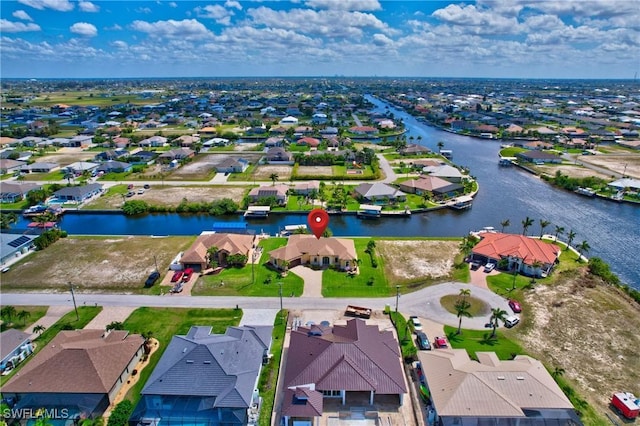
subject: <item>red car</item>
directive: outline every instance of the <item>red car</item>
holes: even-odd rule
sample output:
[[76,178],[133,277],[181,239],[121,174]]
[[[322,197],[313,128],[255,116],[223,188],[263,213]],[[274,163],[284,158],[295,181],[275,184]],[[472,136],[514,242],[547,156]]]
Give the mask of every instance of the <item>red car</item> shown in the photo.
[[522,309],[521,310],[521,306],[518,301],[514,300],[509,300],[508,304],[514,313],[521,313]]
[[187,282],[189,281],[192,274],[193,274],[193,270],[192,268],[188,268],[186,269],[185,269],[183,274],[182,279],[183,282]]
[[445,338],[440,336],[435,337],[433,344],[434,343],[435,348],[446,348],[448,347],[447,342]]
[[180,281],[183,275],[183,271],[179,270],[177,271],[175,271],[171,279],[171,282],[175,282],[173,283]]

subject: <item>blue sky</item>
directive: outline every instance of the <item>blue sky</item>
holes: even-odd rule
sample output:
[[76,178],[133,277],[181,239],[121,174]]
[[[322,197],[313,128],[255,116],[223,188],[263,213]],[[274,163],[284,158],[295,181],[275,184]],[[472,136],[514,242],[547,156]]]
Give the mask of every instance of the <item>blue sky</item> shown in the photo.
[[271,76],[375,76],[559,78],[633,78],[640,70],[640,0],[482,0],[459,2],[420,0],[409,1],[399,0],[180,1],[140,1],[2,0],[0,6],[0,73],[5,78],[53,78]]

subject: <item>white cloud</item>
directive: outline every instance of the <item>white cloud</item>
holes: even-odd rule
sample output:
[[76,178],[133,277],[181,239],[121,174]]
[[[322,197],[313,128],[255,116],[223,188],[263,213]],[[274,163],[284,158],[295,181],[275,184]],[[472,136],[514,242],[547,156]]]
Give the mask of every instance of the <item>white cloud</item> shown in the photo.
[[112,46],[118,49],[126,49],[128,46],[129,45],[125,42],[121,40],[116,40],[111,43]]
[[225,3],[225,7],[230,8],[234,8],[238,10],[242,10],[242,6],[241,5],[238,1],[232,0],[227,0]]
[[23,10],[18,10],[14,12],[13,12],[12,16],[18,19],[26,20],[29,21],[33,21],[33,20],[28,14],[28,13]]
[[235,13],[226,9],[220,5],[208,5],[204,7],[198,7],[194,9],[198,17],[203,18],[214,19],[218,23],[224,25],[229,25],[231,17]]
[[70,31],[75,34],[77,34],[86,37],[92,37],[96,36],[98,32],[96,27],[92,24],[84,22],[79,22],[74,24],[70,27]]
[[86,12],[99,12],[100,8],[100,7],[91,2],[87,1],[80,1],[78,4],[81,11]]
[[392,40],[383,34],[374,34],[373,39],[373,43],[378,46],[389,46],[393,44],[393,40]]
[[120,31],[124,29],[120,26],[121,25],[115,24],[109,27],[105,27],[104,29],[108,31]]
[[318,9],[324,9],[348,11],[374,11],[383,10],[378,0],[308,0],[306,3],[307,6]]
[[26,5],[39,10],[50,9],[64,12],[73,10],[74,6],[69,0],[18,0],[19,3]]
[[444,8],[434,11],[432,16],[446,23],[453,25],[467,27],[474,27],[474,33],[491,34],[511,34],[518,31],[518,23],[517,18],[503,16],[484,10],[479,10],[473,5],[462,6],[451,4]]
[[172,1],[172,2],[169,3],[169,6],[173,8],[176,8],[177,7],[177,3]]
[[40,26],[34,23],[13,22],[5,19],[0,19],[0,32],[5,33],[27,32],[36,31],[41,31]]
[[140,7],[135,10],[137,14],[148,14],[152,13],[152,10],[148,7]]
[[209,30],[201,23],[194,19],[185,20],[179,21],[174,20],[158,21],[153,23],[137,20],[132,23],[130,27],[134,30],[146,33],[153,37],[157,37],[195,39],[203,39],[211,36]]

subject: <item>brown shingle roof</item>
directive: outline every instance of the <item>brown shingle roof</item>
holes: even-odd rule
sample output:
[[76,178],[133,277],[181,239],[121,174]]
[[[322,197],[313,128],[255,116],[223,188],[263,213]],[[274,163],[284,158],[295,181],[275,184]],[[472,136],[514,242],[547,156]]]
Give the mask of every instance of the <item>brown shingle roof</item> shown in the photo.
[[231,255],[238,254],[247,255],[252,247],[254,240],[254,236],[250,235],[225,233],[215,233],[211,234],[199,235],[194,243],[183,255],[179,261],[184,264],[189,263],[202,263],[206,261],[207,250],[212,247],[217,247],[219,251],[225,251]]
[[62,331],[30,361],[3,388],[3,392],[20,393],[108,393],[113,387],[120,376],[145,341],[139,334],[129,335],[128,331],[114,330],[107,334],[102,330],[75,330],[73,331]]
[[271,257],[289,261],[299,257],[304,254],[323,256],[336,256],[342,259],[350,260],[357,259],[357,254],[353,241],[348,239],[332,238],[322,238],[318,239],[311,235],[295,234],[290,236],[286,246],[274,250],[269,253]]

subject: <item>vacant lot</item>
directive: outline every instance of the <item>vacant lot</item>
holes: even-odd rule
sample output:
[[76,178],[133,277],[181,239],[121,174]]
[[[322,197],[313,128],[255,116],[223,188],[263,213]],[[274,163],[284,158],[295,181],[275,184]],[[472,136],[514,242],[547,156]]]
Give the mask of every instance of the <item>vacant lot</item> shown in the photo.
[[459,252],[459,241],[415,240],[378,240],[376,250],[385,260],[385,271],[390,282],[415,280],[422,277],[441,278],[448,276],[452,271],[455,257]]
[[527,352],[543,361],[549,368],[562,367],[565,371],[564,378],[574,384],[578,392],[601,413],[609,412],[608,403],[611,393],[622,390],[640,393],[640,358],[637,353],[640,346],[640,307],[614,288],[595,283],[593,277],[571,271],[551,286],[540,286],[526,296],[526,301],[533,309],[533,325],[520,337]]
[[157,266],[163,276],[166,272],[169,265],[178,252],[183,251],[193,242],[194,237],[170,237],[162,238],[140,237],[92,238],[63,238],[49,248],[31,255],[3,275],[2,280],[3,291],[16,290],[38,290],[49,289],[63,291],[67,291],[70,282],[81,292],[117,291],[124,293],[138,293],[143,291],[143,285],[148,274]]
[[330,166],[299,166],[298,171],[298,175],[305,176],[333,176],[333,168]]
[[560,171],[562,174],[572,178],[583,178],[592,176],[601,178],[606,180],[610,179],[610,175],[605,174],[582,166],[576,165],[564,165],[546,165],[534,166],[535,169],[541,172],[549,175],[554,176],[557,171]]
[[288,180],[291,175],[292,167],[287,165],[261,165],[256,168],[253,174],[253,179],[258,180],[270,180],[271,175],[275,173],[278,177],[278,180],[281,181]]
[[584,156],[580,156],[579,161],[606,168],[615,172],[631,177],[640,178],[640,153],[633,153],[627,152],[623,153],[617,152],[615,153]]
[[50,162],[58,164],[62,167],[64,167],[75,162],[84,161],[92,162],[97,153],[84,151],[78,148],[62,148],[54,153],[48,154],[42,157],[37,158],[37,162]]

